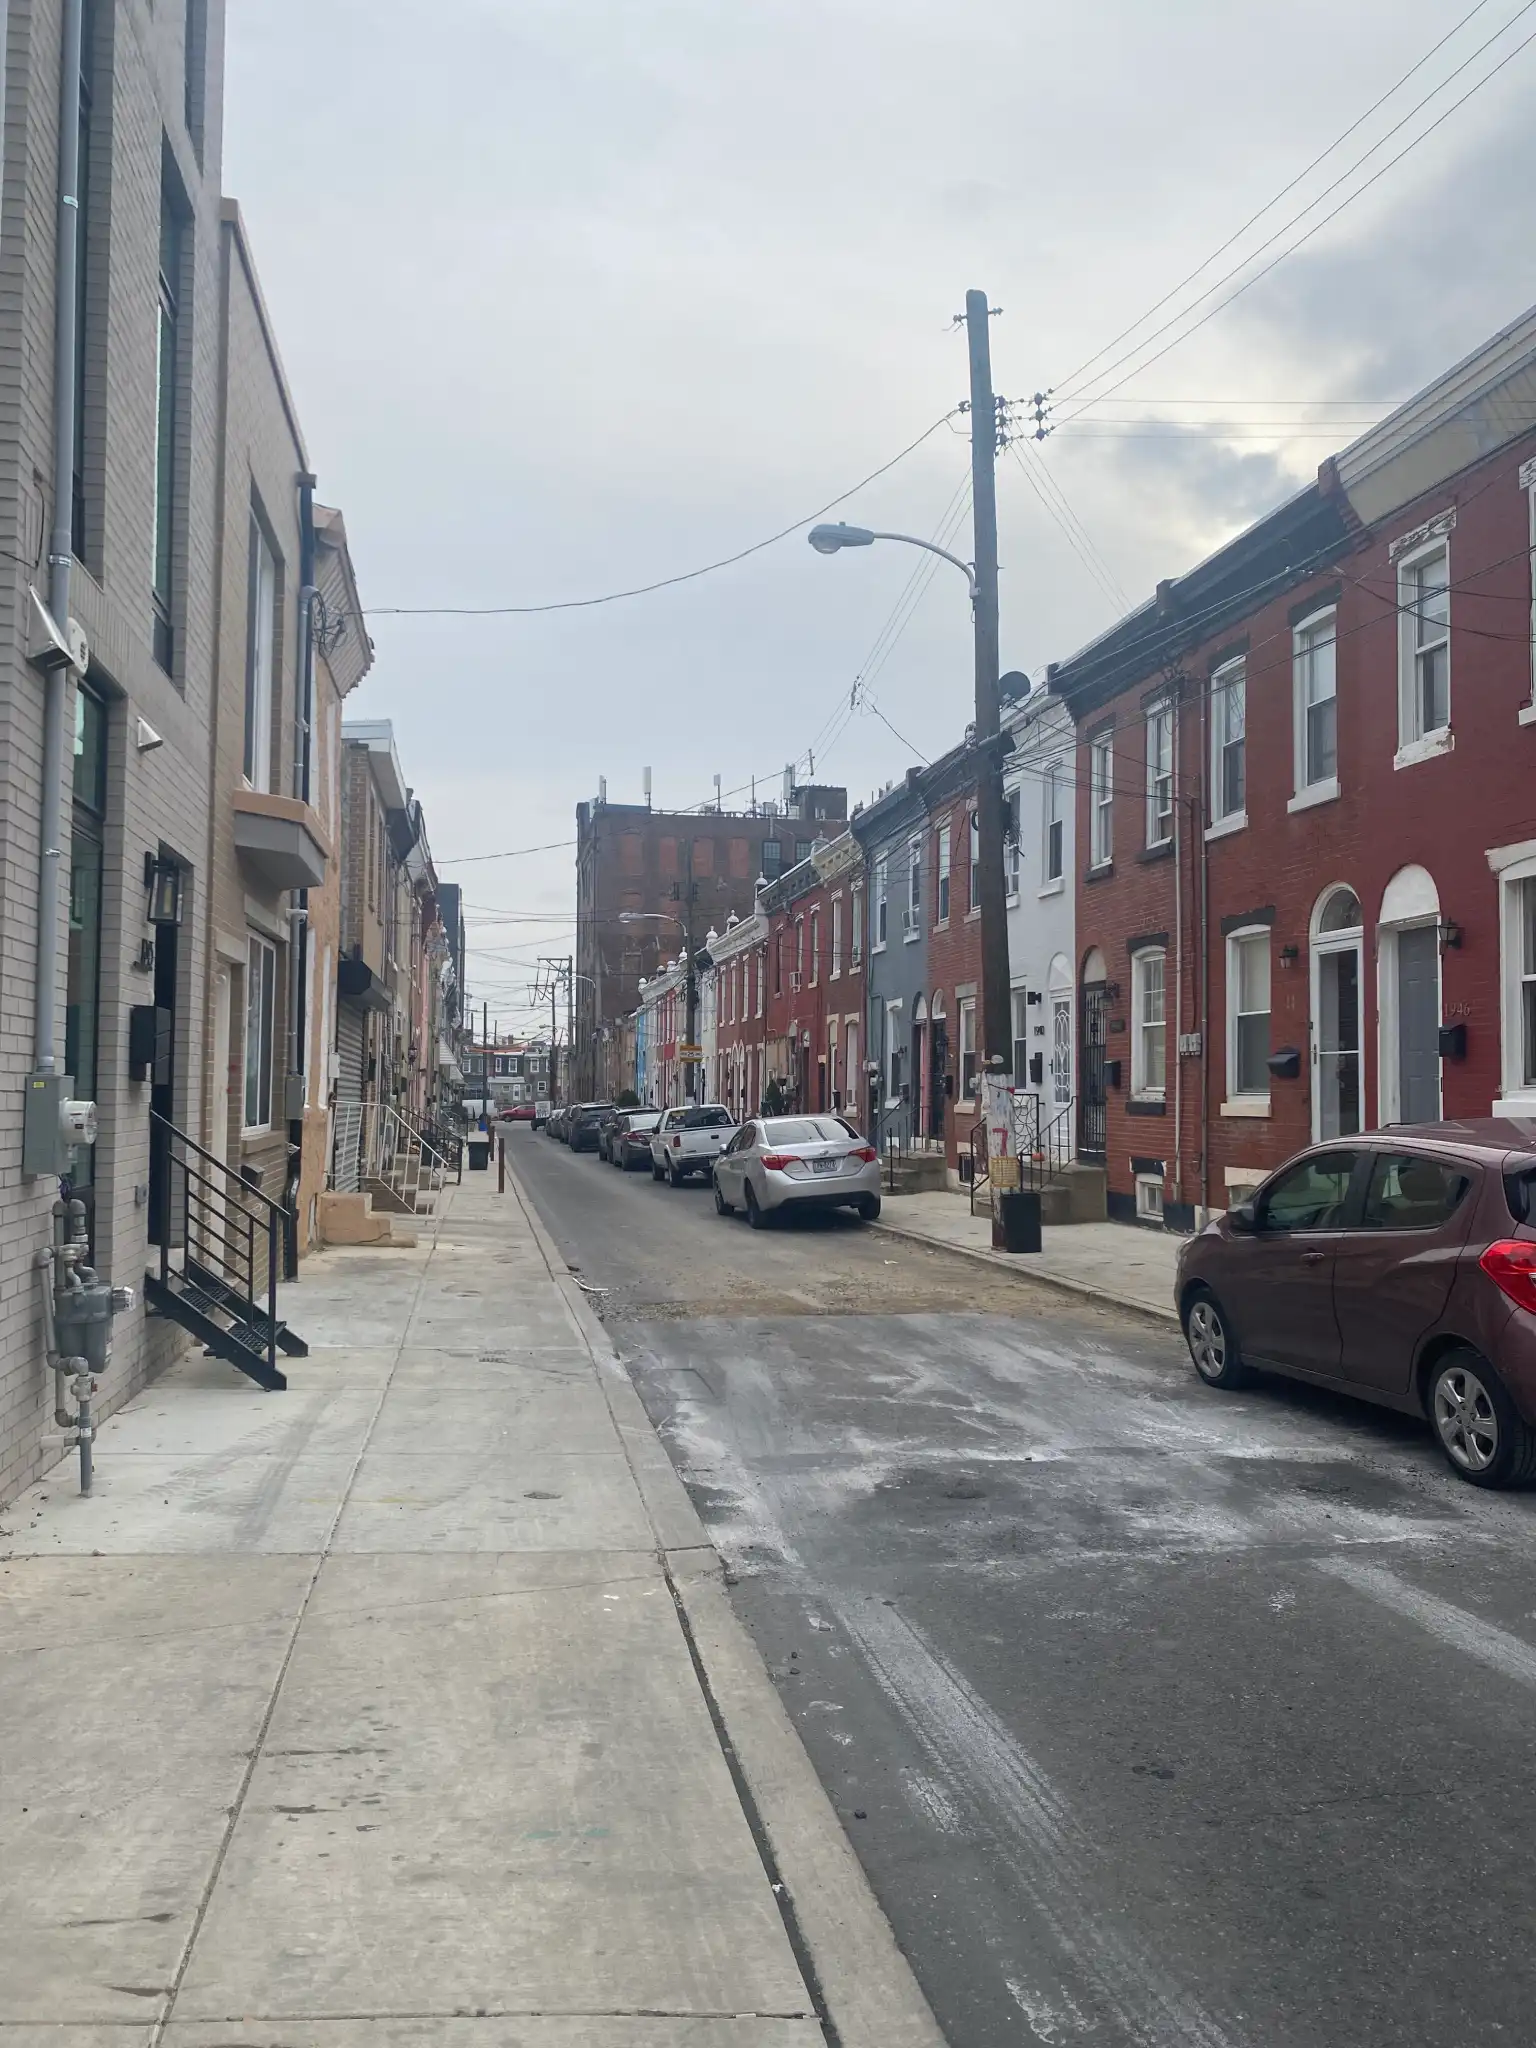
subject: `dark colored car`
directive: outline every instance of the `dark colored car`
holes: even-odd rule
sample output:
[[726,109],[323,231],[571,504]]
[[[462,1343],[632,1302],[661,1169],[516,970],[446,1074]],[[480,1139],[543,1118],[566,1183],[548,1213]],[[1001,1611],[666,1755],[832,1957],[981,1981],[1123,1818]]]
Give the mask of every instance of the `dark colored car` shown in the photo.
[[649,1169],[652,1164],[650,1138],[660,1121],[660,1109],[636,1109],[621,1112],[609,1135],[608,1156],[611,1163],[623,1171]]
[[582,1103],[575,1106],[568,1117],[565,1131],[566,1141],[573,1152],[598,1149],[598,1124],[615,1106],[608,1101]]
[[1244,1202],[1187,1241],[1179,1255],[1176,1300],[1194,1364],[1208,1385],[1241,1386],[1258,1369],[1299,1377],[1429,1419],[1444,1454],[1461,1477],[1481,1486],[1515,1485],[1536,1476],[1536,1135],[1530,1125],[1491,1118],[1389,1129],[1314,1146],[1289,1161]]

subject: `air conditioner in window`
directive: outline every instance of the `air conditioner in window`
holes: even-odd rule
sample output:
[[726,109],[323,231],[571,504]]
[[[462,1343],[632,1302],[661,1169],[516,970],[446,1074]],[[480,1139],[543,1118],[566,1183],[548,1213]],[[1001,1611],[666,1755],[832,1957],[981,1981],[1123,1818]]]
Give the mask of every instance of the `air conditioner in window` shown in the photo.
[[802,974],[796,970],[791,970],[789,977],[790,992],[796,994],[800,992],[802,985]]
[[902,912],[902,926],[904,934],[914,933],[919,927],[919,914],[911,909],[907,909]]

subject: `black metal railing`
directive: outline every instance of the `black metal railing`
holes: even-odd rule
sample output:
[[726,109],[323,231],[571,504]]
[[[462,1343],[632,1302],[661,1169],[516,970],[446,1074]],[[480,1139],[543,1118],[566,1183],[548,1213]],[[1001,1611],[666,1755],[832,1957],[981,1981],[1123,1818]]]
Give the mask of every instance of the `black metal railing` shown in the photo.
[[1059,1178],[1073,1158],[1073,1125],[1074,1105],[1070,1102],[1048,1117],[1042,1096],[1015,1096],[1015,1123],[1016,1147],[1021,1163],[1021,1185],[1038,1192]]
[[421,1136],[426,1145],[441,1158],[444,1177],[452,1171],[456,1184],[462,1184],[464,1131],[462,1126],[443,1118],[427,1117],[421,1125]]
[[[159,1281],[167,1291],[178,1277],[184,1293],[193,1290],[242,1325],[250,1349],[265,1348],[268,1370],[275,1373],[278,1342],[277,1287],[282,1268],[286,1208],[156,1112],[151,1112],[151,1128],[160,1183],[158,1207],[162,1221],[159,1261]],[[172,1267],[172,1249],[182,1247],[182,1268]]]

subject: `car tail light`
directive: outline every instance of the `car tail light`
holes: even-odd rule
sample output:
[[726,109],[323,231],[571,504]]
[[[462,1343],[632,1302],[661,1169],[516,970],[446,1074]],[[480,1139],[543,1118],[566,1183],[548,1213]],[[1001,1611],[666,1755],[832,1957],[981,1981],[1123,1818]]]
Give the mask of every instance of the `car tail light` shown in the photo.
[[877,1158],[877,1151],[871,1146],[865,1145],[853,1149],[850,1156],[865,1163],[873,1163]]
[[789,1164],[798,1162],[799,1155],[774,1152],[762,1155],[761,1163],[767,1169],[779,1171],[786,1169]]
[[680,1149],[681,1140],[679,1135],[674,1135],[671,1142],[673,1149]]
[[1501,1240],[1490,1245],[1480,1256],[1479,1265],[1501,1290],[1521,1308],[1536,1314],[1536,1242],[1525,1240]]

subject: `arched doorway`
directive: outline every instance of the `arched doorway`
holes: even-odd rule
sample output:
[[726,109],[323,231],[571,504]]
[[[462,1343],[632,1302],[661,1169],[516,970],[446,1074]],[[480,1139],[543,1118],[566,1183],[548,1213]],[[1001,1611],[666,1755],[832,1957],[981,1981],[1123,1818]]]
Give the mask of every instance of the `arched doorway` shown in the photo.
[[1059,953],[1051,961],[1048,974],[1047,997],[1049,1008],[1049,1069],[1046,1096],[1050,1114],[1055,1117],[1067,1110],[1073,1101],[1074,1037],[1072,972],[1068,956]]
[[1095,946],[1086,953],[1082,966],[1079,1017],[1078,1112],[1078,1156],[1101,1163],[1107,1159],[1107,1097],[1106,1072],[1108,1025],[1108,980],[1103,954]]
[[1378,922],[1378,1014],[1379,1020],[1378,1111],[1381,1124],[1430,1122],[1441,1116],[1439,901],[1434,879],[1419,865],[1400,868],[1386,886]]
[[926,1129],[929,1137],[941,1141],[944,1136],[946,1106],[949,1098],[946,1082],[949,1066],[949,1049],[945,1005],[942,991],[935,990],[931,1003],[929,1037],[929,1111]]
[[1314,908],[1311,924],[1311,1001],[1312,1137],[1319,1141],[1355,1134],[1362,1128],[1362,1067],[1363,915],[1358,897],[1348,885],[1338,884],[1324,891]]
[[931,1099],[931,1079],[927,1055],[929,1011],[925,996],[919,992],[914,1003],[911,1039],[911,1054],[914,1096],[913,1116],[915,1137],[925,1135],[929,1127],[929,1106]]

